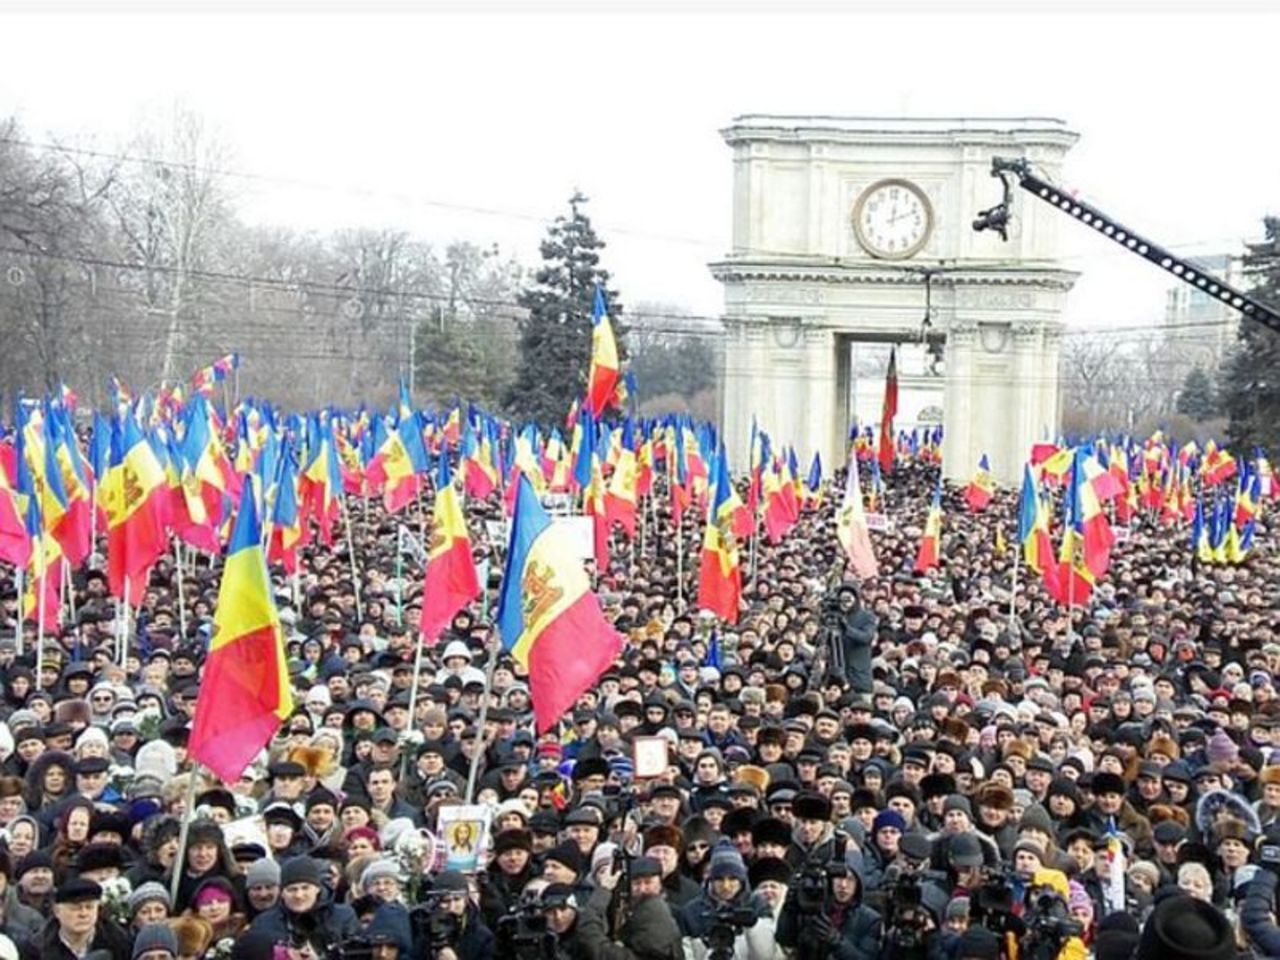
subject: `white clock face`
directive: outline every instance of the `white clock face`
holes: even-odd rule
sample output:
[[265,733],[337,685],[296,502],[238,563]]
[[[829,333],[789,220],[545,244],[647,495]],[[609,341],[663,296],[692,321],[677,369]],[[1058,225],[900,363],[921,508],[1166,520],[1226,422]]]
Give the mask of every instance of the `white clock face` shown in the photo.
[[860,243],[872,255],[883,258],[898,259],[911,256],[918,252],[927,241],[932,227],[932,210],[926,197],[916,186],[906,181],[894,179],[882,181],[868,188],[859,198],[854,211],[854,228]]

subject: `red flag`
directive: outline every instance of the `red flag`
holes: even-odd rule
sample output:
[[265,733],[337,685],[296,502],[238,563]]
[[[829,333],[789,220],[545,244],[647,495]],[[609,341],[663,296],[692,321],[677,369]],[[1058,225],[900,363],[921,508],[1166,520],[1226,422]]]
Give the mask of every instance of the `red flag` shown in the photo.
[[896,351],[891,349],[890,358],[886,378],[880,431],[879,456],[882,471],[886,473],[891,472],[894,460],[893,420],[898,410],[898,387],[896,369]]

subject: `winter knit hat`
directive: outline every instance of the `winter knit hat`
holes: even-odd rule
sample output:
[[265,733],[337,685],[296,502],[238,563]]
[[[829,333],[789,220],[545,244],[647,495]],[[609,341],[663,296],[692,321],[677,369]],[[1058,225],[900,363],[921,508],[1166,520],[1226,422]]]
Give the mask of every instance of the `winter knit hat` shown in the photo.
[[281,879],[281,871],[279,863],[272,859],[264,857],[250,864],[245,873],[245,883],[246,889],[256,886],[279,886]]
[[722,839],[711,852],[708,869],[708,878],[712,880],[728,877],[738,878],[744,884],[748,882],[748,873],[741,855],[731,842]]
[[1083,886],[1073,879],[1069,884],[1069,896],[1068,900],[1069,908],[1073,910],[1080,909],[1086,910],[1091,920],[1094,912],[1093,901]]
[[882,810],[874,819],[872,833],[874,835],[884,828],[892,828],[897,830],[901,833],[906,831],[906,823],[904,819],[897,811],[891,810]]
[[161,883],[150,881],[142,884],[129,895],[127,903],[130,916],[134,915],[144,904],[151,902],[162,902],[168,911],[172,909],[171,899],[167,890]]
[[178,952],[178,943],[175,935],[168,925],[160,922],[142,927],[138,932],[134,941],[131,957],[135,960],[152,951],[165,950],[172,956],[176,956]]
[[1235,764],[1239,757],[1239,748],[1222,729],[1218,729],[1209,739],[1206,748],[1206,758],[1210,764],[1227,766]]

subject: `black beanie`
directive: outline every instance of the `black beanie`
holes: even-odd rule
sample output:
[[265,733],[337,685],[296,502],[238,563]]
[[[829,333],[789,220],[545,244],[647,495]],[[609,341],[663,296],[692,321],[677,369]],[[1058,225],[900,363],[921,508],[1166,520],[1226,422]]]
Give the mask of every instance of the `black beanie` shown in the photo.
[[564,865],[576,873],[581,874],[583,869],[583,856],[579,846],[575,842],[565,841],[550,849],[545,855],[545,860],[553,860]]
[[1232,927],[1224,914],[1209,904],[1185,895],[1164,897],[1156,906],[1142,931],[1135,960],[1234,960],[1236,953]]
[[280,884],[282,888],[299,883],[307,883],[323,888],[322,874],[320,863],[312,857],[306,856],[297,856],[286,861],[281,868]]

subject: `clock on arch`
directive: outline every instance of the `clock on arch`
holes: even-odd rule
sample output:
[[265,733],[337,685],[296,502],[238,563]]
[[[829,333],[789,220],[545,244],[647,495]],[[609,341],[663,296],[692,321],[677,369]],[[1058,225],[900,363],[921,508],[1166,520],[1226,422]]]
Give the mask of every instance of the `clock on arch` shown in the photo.
[[883,259],[906,259],[918,253],[929,240],[934,226],[934,214],[927,196],[916,184],[901,178],[887,178],[872,184],[858,196],[852,215],[852,224],[859,243],[872,256]]

